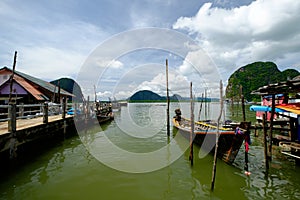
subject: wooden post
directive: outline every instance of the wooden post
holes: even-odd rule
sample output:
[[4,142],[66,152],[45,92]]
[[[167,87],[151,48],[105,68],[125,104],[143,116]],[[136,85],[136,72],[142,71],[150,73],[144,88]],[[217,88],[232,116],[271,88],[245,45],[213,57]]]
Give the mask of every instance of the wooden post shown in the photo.
[[15,71],[16,62],[17,56],[17,52],[16,50],[14,56],[13,67],[12,74],[10,78],[10,86],[9,101],[8,100],[9,104],[12,103],[12,97],[13,83],[13,79]]
[[46,123],[47,125],[48,121],[48,104],[46,101],[43,105],[43,111],[44,109],[43,116],[43,123]]
[[59,103],[61,103],[60,97],[61,99],[60,90],[60,81],[59,79],[57,83],[58,85],[58,95],[57,100],[58,98],[57,103],[61,104]]
[[14,134],[16,131],[16,104],[9,104],[9,114],[8,129],[9,132]]
[[167,93],[167,135],[169,138],[170,134],[170,117],[169,110],[170,102],[169,95],[168,80],[168,59],[166,59],[166,85],[167,89],[166,87]]
[[93,101],[97,102],[97,95],[96,90],[96,86],[94,84],[94,90],[95,100]]
[[266,125],[267,127],[266,119],[266,115],[264,112],[263,117],[263,124],[264,140],[264,152],[265,160],[266,170],[270,169],[269,168],[269,164],[268,160],[269,162],[268,156],[267,141],[267,129]]
[[203,100],[203,94],[202,92],[201,100],[200,109],[199,107],[198,121],[200,121],[202,108]]
[[67,99],[68,98],[64,97],[63,98],[62,105],[63,103],[62,108],[62,118],[65,119],[66,115],[66,109]]
[[24,116],[24,103],[21,103],[19,109],[19,116],[22,117]]
[[223,88],[222,79],[220,82],[220,112],[217,122],[217,126],[218,128],[216,136],[216,142],[214,156],[214,161],[213,165],[212,176],[211,188],[212,192],[214,190],[215,180],[216,173],[217,157],[218,146],[219,132],[220,120],[222,116],[223,110]]
[[64,140],[66,137],[65,138],[66,135],[67,128],[67,124],[66,120],[64,120],[63,129]]
[[[90,114],[89,103],[90,100],[88,95],[87,100],[86,108],[87,112],[87,119],[89,119]],[[109,103],[107,106],[109,107]],[[110,102],[111,102],[111,101],[110,100]]]
[[273,129],[273,123],[275,112],[275,94],[272,94],[272,106],[270,120],[270,135],[269,150],[269,159],[272,160],[272,145],[273,135],[272,137]]
[[245,110],[245,101],[244,100],[243,89],[241,85],[240,87],[241,101],[242,105],[242,109],[243,121],[245,122],[246,121]]
[[232,113],[231,111],[232,118],[234,115],[234,99],[232,95],[231,100],[231,109]]
[[190,152],[189,159],[191,163],[192,166],[193,164],[193,144],[194,128],[194,110],[193,99],[192,86],[192,82],[190,82],[190,100],[191,106],[190,104],[191,110],[191,121],[190,128],[191,126],[190,137]]
[[207,91],[205,88],[205,120],[207,120]]

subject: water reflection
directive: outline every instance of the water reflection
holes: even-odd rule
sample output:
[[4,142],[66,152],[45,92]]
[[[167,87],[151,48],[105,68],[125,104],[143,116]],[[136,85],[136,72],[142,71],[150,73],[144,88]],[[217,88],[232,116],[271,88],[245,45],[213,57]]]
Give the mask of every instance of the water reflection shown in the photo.
[[[119,131],[116,122],[112,122],[99,129],[97,126],[80,135],[81,140],[77,137],[67,139],[61,143],[33,157],[28,157],[25,164],[0,179],[0,199],[231,199],[300,199],[300,182],[299,167],[296,167],[294,162],[283,157],[274,150],[273,159],[270,165],[270,170],[266,173],[263,150],[261,139],[252,137],[252,142],[249,153],[249,166],[251,173],[250,177],[244,174],[244,148],[241,149],[232,167],[218,159],[216,181],[214,193],[210,191],[213,160],[212,154],[202,158],[194,157],[194,166],[190,165],[188,158],[189,150],[184,147],[189,143],[185,138],[176,137],[176,130],[172,130],[173,137],[167,138],[165,127],[156,135],[146,139],[138,139],[138,145],[132,146],[136,140],[123,140],[125,134]],[[124,173],[110,168],[97,161],[87,150],[81,142],[92,143],[104,136],[108,137],[123,148],[139,152],[147,149],[154,150],[172,142],[182,154],[176,161],[159,170],[148,173],[136,174]],[[166,148],[166,162],[171,163],[173,148]],[[189,104],[181,106],[185,116],[188,116]],[[198,155],[200,148],[194,145],[194,155]],[[164,105],[156,106],[154,109],[166,110]],[[211,112],[219,106],[214,105],[210,108]],[[120,113],[119,121],[125,121]]]

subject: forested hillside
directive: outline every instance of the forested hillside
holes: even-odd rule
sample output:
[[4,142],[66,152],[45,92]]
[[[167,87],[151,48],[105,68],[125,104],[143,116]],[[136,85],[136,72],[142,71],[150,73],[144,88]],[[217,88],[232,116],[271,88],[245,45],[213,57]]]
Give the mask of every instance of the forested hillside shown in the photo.
[[260,101],[260,97],[256,95],[252,95],[251,92],[257,89],[262,86],[272,83],[275,83],[285,81],[289,79],[292,79],[300,74],[297,70],[291,69],[286,70],[281,72],[278,68],[276,64],[272,62],[254,62],[256,63],[249,64],[240,68],[231,75],[228,81],[228,84],[226,88],[226,98],[235,99],[240,98],[240,90],[247,101]]

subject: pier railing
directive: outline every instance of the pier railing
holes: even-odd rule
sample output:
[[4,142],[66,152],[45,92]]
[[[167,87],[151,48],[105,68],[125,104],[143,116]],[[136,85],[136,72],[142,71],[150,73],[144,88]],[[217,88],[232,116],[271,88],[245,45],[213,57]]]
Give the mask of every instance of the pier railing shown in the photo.
[[65,118],[67,113],[67,108],[75,107],[78,111],[79,105],[69,104],[65,102],[64,102],[60,104],[49,103],[35,104],[18,104],[0,105],[0,122],[3,123],[7,122],[8,130],[8,132],[15,132],[17,127],[16,128],[17,120],[22,119],[29,119],[36,118],[40,117],[43,121],[43,123],[48,123],[48,117],[51,116],[57,116],[61,115],[62,118]]
[[[0,129],[5,127],[7,122],[7,128],[8,132],[13,133],[17,130],[17,120],[26,119],[40,118],[44,124],[47,124],[49,116],[57,116],[61,116],[62,119],[66,118],[69,109],[72,108],[72,113],[68,113],[71,115],[79,115],[85,117],[85,119],[94,117],[95,114],[103,112],[111,108],[111,103],[105,102],[107,103],[83,102],[73,103],[68,103],[64,101],[60,104],[53,103],[51,102],[47,102],[39,104],[16,104],[0,105]],[[52,117],[51,117],[51,120],[55,118]]]

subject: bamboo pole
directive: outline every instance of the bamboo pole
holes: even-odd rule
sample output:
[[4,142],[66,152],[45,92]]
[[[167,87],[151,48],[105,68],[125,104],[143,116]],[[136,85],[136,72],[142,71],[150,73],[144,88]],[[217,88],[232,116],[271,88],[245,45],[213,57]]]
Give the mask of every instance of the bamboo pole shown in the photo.
[[194,110],[193,99],[192,86],[192,82],[190,82],[190,100],[191,106],[190,104],[191,110],[191,123],[190,128],[191,126],[190,137],[190,152],[189,159],[191,163],[192,166],[193,164],[193,144],[194,128]]
[[223,110],[223,88],[222,79],[220,82],[220,112],[217,122],[217,126],[218,128],[216,136],[216,142],[214,156],[214,161],[213,165],[212,176],[211,188],[212,192],[214,190],[215,180],[216,173],[217,157],[218,146],[219,132],[220,120],[222,116]]
[[167,135],[169,138],[170,134],[170,116],[169,112],[170,102],[169,95],[168,80],[168,59],[166,59],[166,85],[167,89],[166,87],[167,93]]
[[10,78],[10,90],[8,104],[10,105],[9,112],[9,116],[10,120],[8,122],[8,130],[14,135],[16,131],[16,104],[13,104],[12,99],[13,84],[13,80],[15,72],[16,61],[17,57],[17,51],[15,51],[13,65],[12,74]]
[[243,121],[245,122],[246,121],[245,108],[245,101],[244,100],[243,89],[241,85],[240,87],[241,101],[242,105],[242,109]]
[[13,83],[13,79],[15,72],[16,63],[17,55],[17,51],[15,51],[13,65],[12,74],[10,78],[10,90],[9,97],[9,101],[8,101],[10,105],[12,102],[12,97]]
[[60,81],[59,79],[57,83],[58,85],[58,95],[57,99],[58,97],[57,103],[59,103],[60,105],[61,101],[61,94],[59,93],[61,93],[60,89],[61,91],[60,85]]
[[95,98],[94,102],[97,102],[97,95],[96,90],[96,86],[94,84],[94,92]]
[[207,93],[205,88],[204,93],[204,99],[205,99],[204,103],[204,107],[205,119],[207,119]]
[[201,101],[201,102],[198,115],[198,121],[200,121],[201,117],[202,106],[203,102],[203,94],[202,92]]

